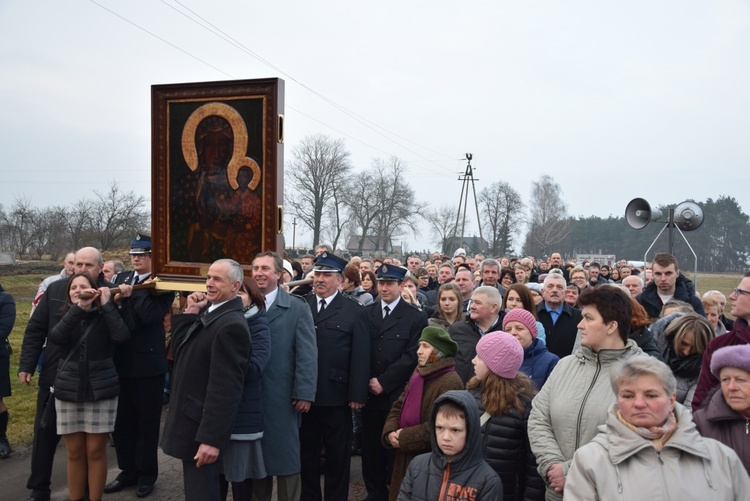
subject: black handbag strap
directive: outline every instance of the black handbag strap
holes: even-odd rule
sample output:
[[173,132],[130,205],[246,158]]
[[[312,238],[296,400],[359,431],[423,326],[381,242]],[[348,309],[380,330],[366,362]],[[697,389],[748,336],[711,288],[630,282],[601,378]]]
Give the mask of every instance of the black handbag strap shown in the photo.
[[[68,362],[74,353],[75,353],[85,340],[96,322],[92,321],[87,327],[84,331],[83,335],[79,339],[69,353],[60,366],[58,366],[57,374],[59,374]],[[51,391],[54,392],[54,388],[51,388]]]

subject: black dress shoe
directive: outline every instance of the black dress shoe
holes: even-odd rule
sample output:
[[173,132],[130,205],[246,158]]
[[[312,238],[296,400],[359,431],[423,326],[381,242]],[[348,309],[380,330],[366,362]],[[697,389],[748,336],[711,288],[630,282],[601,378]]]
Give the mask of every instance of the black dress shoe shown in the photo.
[[36,493],[32,492],[29,496],[26,501],[50,501],[50,494]]
[[104,493],[115,493],[120,491],[127,487],[135,485],[137,481],[131,481],[123,479],[118,478],[113,481],[107,484],[104,489]]
[[6,459],[10,457],[12,453],[12,449],[9,443],[7,436],[3,435],[4,436],[0,436],[0,459]]
[[154,488],[154,484],[142,484],[137,487],[136,494],[137,497],[142,498],[148,496],[152,492]]

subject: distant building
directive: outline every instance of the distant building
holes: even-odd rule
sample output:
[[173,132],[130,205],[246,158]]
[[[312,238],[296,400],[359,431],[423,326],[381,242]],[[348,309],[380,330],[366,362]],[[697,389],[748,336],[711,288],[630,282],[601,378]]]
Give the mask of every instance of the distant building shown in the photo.
[[358,255],[376,257],[382,257],[386,255],[394,255],[399,256],[401,253],[401,245],[394,246],[389,238],[383,242],[382,238],[379,246],[377,237],[373,236],[365,236],[362,244],[362,248],[360,252],[360,243],[362,239],[361,235],[350,235],[346,247],[347,251],[353,256]]
[[576,259],[578,263],[582,263],[586,261],[590,263],[596,262],[600,265],[605,265],[611,266],[616,263],[616,255],[612,254],[576,254]]

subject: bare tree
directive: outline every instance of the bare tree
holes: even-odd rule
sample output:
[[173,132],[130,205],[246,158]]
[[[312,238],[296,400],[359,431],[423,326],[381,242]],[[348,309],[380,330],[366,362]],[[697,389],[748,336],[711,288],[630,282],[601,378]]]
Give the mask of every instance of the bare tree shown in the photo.
[[42,259],[45,255],[49,255],[50,259],[55,260],[66,253],[70,246],[70,239],[65,231],[66,225],[66,219],[65,210],[60,207],[48,207],[43,209],[39,209],[33,225],[33,232],[34,238],[31,246],[35,253],[38,259]]
[[327,223],[322,230],[322,234],[326,241],[330,243],[335,252],[338,248],[339,241],[344,233],[352,218],[351,212],[347,211],[343,203],[347,192],[347,179],[340,184],[333,187],[330,207],[326,214]]
[[68,231],[70,239],[70,249],[79,249],[85,245],[89,240],[89,236],[91,229],[91,221],[94,211],[94,204],[92,200],[84,198],[73,204],[65,210],[65,226]]
[[349,160],[350,154],[346,149],[343,140],[336,140],[321,134],[305,137],[297,148],[292,151],[293,160],[287,172],[290,182],[291,189],[287,198],[287,202],[294,210],[297,215],[313,232],[313,246],[319,245],[324,215],[327,207],[345,179],[351,168]]
[[525,219],[523,212],[525,208],[520,195],[511,185],[505,182],[498,181],[480,191],[478,201],[483,227],[490,243],[490,253],[495,256],[502,255],[508,255],[512,252],[514,244],[514,237],[520,229]]
[[425,218],[430,225],[433,232],[434,243],[439,245],[443,254],[447,253],[450,242],[455,235],[455,220],[458,209],[454,206],[443,205],[436,209],[428,209],[425,213]]
[[10,251],[15,251],[21,255],[24,255],[28,253],[35,239],[34,230],[35,221],[38,216],[38,211],[31,204],[30,198],[26,196],[19,196],[15,200],[13,205],[5,216],[5,230],[8,232],[9,238]]
[[374,222],[379,215],[381,210],[381,206],[378,200],[374,196],[373,180],[369,178],[368,172],[361,175],[352,177],[349,182],[345,187],[343,194],[342,201],[349,215],[349,221],[347,225],[347,229],[350,234],[358,236],[358,252],[362,253],[366,240],[372,233],[374,226]]
[[107,192],[95,192],[96,198],[93,202],[92,206],[94,217],[90,218],[92,239],[97,242],[100,250],[105,251],[110,249],[119,244],[126,244],[136,232],[141,231],[151,225],[145,197],[136,195],[133,191],[126,193],[122,192],[116,182],[112,181]]
[[15,250],[12,244],[13,240],[12,238],[10,225],[9,218],[2,203],[0,203],[0,251],[15,251]]
[[423,206],[416,201],[414,192],[410,186],[403,181],[407,168],[406,164],[396,157],[392,157],[387,161],[380,159],[374,159],[372,172],[370,176],[375,193],[375,199],[380,208],[374,222],[374,235],[377,249],[386,250],[386,246],[392,243],[393,239],[409,230],[414,236],[419,234],[419,223],[422,218]]
[[570,230],[570,223],[567,213],[567,207],[562,198],[562,189],[550,175],[542,175],[539,181],[533,182],[529,213],[530,217],[529,228],[524,247],[524,254],[541,256],[553,251],[553,246],[562,242],[567,236]]

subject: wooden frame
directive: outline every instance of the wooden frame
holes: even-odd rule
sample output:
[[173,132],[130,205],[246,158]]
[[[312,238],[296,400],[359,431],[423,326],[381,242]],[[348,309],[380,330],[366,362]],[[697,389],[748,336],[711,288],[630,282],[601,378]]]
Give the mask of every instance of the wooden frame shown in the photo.
[[161,279],[195,281],[204,279],[208,266],[218,258],[230,258],[249,266],[255,254],[262,251],[283,251],[283,79],[252,80],[158,85],[152,86],[152,261],[154,275]]

